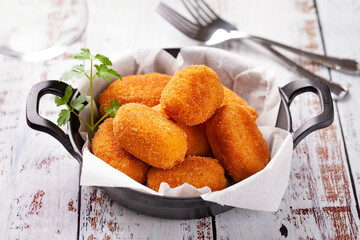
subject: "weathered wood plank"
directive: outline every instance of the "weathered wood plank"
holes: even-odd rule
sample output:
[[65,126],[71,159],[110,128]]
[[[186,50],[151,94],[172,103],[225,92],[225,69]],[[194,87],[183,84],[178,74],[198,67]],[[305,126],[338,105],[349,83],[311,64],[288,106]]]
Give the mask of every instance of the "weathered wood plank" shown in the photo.
[[83,187],[82,194],[80,228],[80,239],[212,239],[212,223],[211,218],[184,221],[180,220],[167,220],[150,217],[137,213],[120,206],[116,203],[107,197],[105,193],[100,189],[96,187]]
[[[360,36],[360,2],[347,0],[339,2],[319,0],[317,3],[320,10],[319,15],[323,33],[327,55],[334,55],[349,58],[354,58],[360,60],[360,45],[358,40]],[[358,93],[360,90],[360,77],[342,74],[335,71],[331,71],[331,76],[333,81],[349,85],[350,87],[350,94],[345,100],[337,103],[342,128],[344,136],[347,153],[357,195],[358,203],[360,200],[360,164],[359,160],[360,152],[360,114],[358,110],[360,109],[360,97]],[[340,14],[345,12],[347,14]]]
[[[67,61],[62,57],[43,63],[27,63],[1,56],[0,60],[2,69],[6,69],[0,76],[1,87],[0,94],[0,115],[1,119],[0,138],[0,190],[2,198],[0,202],[0,235],[5,239],[75,239],[77,234],[78,206],[79,165],[56,140],[46,134],[32,130],[26,125],[25,111],[26,99],[32,85],[49,77],[57,79]],[[42,116],[51,119],[56,119],[57,112],[53,97],[45,97],[40,109]]]

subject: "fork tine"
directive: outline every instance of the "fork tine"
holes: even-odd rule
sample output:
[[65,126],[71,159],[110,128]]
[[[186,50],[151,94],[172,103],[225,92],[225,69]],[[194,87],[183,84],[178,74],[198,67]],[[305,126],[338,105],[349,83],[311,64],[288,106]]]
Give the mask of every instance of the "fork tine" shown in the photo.
[[175,18],[183,24],[187,25],[188,26],[195,31],[196,30],[198,29],[198,25],[195,24],[180,14],[172,8],[166,4],[161,2],[160,3],[157,10],[162,10],[163,14],[168,16],[169,17],[173,17]]
[[[185,6],[188,11],[192,16],[201,26],[205,26],[211,23],[213,19],[204,11],[203,10],[196,0],[194,4],[194,1],[192,0],[186,0],[188,1],[182,0],[183,5]],[[196,6],[195,4],[196,2]],[[199,11],[200,10],[202,11]]]
[[[207,14],[208,17],[212,19],[220,18],[209,6],[204,0],[200,0],[198,1],[197,2],[198,6],[203,10],[205,14]],[[202,4],[206,9],[206,10],[203,8],[201,6],[198,2],[201,2]],[[208,15],[209,11],[213,16]]]
[[[209,21],[217,20],[215,19],[219,18],[215,13],[205,2],[206,1],[200,0],[195,0],[196,3],[198,8],[202,11],[204,15],[206,15],[207,18],[211,20]],[[198,3],[201,2],[202,4],[202,5]],[[212,13],[212,17],[211,15]]]
[[156,10],[159,14],[175,27],[186,35],[190,37],[194,38],[198,29],[198,26],[181,15],[174,10],[172,8],[161,2],[160,3]]
[[[186,3],[185,0],[181,0],[183,4],[188,11],[191,15],[197,22],[199,24],[202,26],[204,26],[208,23],[207,22],[201,15],[198,11],[198,9],[194,6],[192,2],[187,1]],[[193,13],[196,12],[197,14]]]

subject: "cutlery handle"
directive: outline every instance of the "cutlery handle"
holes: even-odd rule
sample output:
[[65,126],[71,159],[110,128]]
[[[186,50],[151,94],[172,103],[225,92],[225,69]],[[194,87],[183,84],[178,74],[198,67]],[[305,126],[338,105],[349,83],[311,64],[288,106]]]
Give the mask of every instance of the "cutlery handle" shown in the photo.
[[343,86],[333,82],[331,82],[317,75],[316,75],[297,64],[276,50],[271,47],[271,46],[266,44],[262,44],[262,45],[274,54],[285,62],[295,70],[299,73],[306,77],[310,79],[314,79],[322,82],[328,86],[332,94],[334,100],[341,100],[346,96],[348,92],[348,88],[345,86]]
[[248,37],[256,42],[263,44],[267,44],[279,47],[300,55],[305,56],[312,60],[325,66],[333,69],[339,71],[351,74],[359,74],[360,72],[360,62],[352,59],[348,59],[338,58],[322,55],[313,53],[296,48],[277,42],[267,39],[252,35]]
[[[280,88],[279,89],[282,100],[282,104],[280,106],[277,123],[276,122],[276,126],[286,130],[293,133],[293,148],[295,148],[300,141],[308,135],[316,130],[321,129],[327,127],[331,125],[334,119],[334,111],[333,104],[331,96],[329,89],[326,85],[321,82],[315,80],[309,79],[298,79],[300,80],[293,81]],[[322,109],[322,113],[319,115],[310,119],[300,126],[297,130],[293,131],[292,126],[292,118],[290,112],[290,106],[294,98],[298,95],[305,92],[313,92],[318,95]]]
[[68,85],[66,83],[55,80],[51,80],[38,83],[32,87],[28,96],[26,106],[26,117],[28,126],[36,130],[44,132],[49,134],[59,141],[72,156],[73,156],[81,163],[82,159],[81,155],[72,145],[69,137],[62,129],[52,122],[44,118],[39,115],[39,108],[41,97],[46,94],[52,94],[61,97],[65,94],[65,90]]

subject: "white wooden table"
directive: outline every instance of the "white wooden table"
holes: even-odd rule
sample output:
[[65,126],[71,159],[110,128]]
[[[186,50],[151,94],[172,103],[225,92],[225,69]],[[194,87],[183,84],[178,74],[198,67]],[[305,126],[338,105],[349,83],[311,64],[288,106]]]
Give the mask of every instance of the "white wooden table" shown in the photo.
[[[131,1],[107,0],[88,0],[90,18],[86,33],[79,41],[70,47],[64,55],[41,63],[27,63],[0,55],[0,234],[1,239],[240,239],[359,239],[360,151],[360,77],[347,75],[326,69],[296,56],[288,55],[294,60],[314,72],[333,81],[350,85],[350,94],[342,101],[335,103],[335,120],[331,127],[311,134],[296,147],[293,156],[290,180],[279,210],[275,212],[252,211],[244,209],[234,209],[220,215],[203,219],[182,221],[157,219],[139,214],[116,204],[96,187],[79,187],[79,164],[58,142],[47,134],[34,131],[27,126],[25,116],[25,102],[31,86],[38,82],[57,78],[77,62],[70,57],[82,47],[107,55],[127,49],[148,47],[152,48],[177,47],[199,44],[180,33],[154,12],[159,1],[135,0]],[[360,58],[360,1],[346,0],[339,1],[323,0],[251,0],[208,0],[209,4],[221,15],[241,29],[314,52],[349,58]],[[244,41],[224,44],[225,49],[273,66],[277,72],[280,86],[297,78],[282,62],[262,48]],[[320,112],[318,101],[314,94],[303,94],[296,99],[291,108],[296,126]],[[41,106],[41,114],[47,118],[55,120],[58,113],[52,97],[46,97]],[[177,0],[166,0],[167,3],[182,6]]]

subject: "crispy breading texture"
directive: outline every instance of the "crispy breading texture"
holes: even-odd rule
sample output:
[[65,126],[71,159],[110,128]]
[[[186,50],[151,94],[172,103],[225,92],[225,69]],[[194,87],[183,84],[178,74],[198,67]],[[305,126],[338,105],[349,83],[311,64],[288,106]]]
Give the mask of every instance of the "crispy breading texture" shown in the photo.
[[162,107],[161,108],[161,104],[159,104],[157,105],[152,107],[153,109],[159,112],[164,115],[167,119],[169,119],[171,118],[167,115],[166,114]]
[[157,111],[145,105],[136,103],[129,103],[124,105],[118,110],[114,119],[114,126],[113,128],[115,136],[118,140],[123,148],[131,154],[152,166],[159,168],[169,169],[183,161],[187,150],[187,144],[186,135],[183,130],[170,120]]
[[180,123],[175,123],[186,133],[187,137],[187,151],[186,156],[192,155],[193,156],[210,156],[211,154],[211,150],[207,137],[206,132],[206,128],[204,124],[197,125],[193,126],[188,126],[184,124],[179,122]]
[[238,104],[228,104],[218,109],[214,115],[206,122],[206,130],[209,142],[214,155],[220,162],[227,172],[233,179],[236,183],[250,176],[263,169],[270,159],[270,155],[268,146],[256,124],[255,121],[246,109]]
[[192,185],[197,188],[201,188],[207,186],[213,191],[221,190],[225,188],[227,183],[226,181],[224,168],[221,166],[217,160],[212,158],[206,157],[202,157],[188,156],[185,161],[180,164],[172,169],[166,170],[155,168],[151,168],[148,173],[147,178],[147,186],[153,190],[158,191],[160,186],[161,182],[167,182],[171,188],[174,188],[181,185],[185,183]]
[[109,118],[102,123],[99,127],[98,130],[92,140],[91,148],[94,155],[98,157],[113,167],[124,173],[136,181],[140,183],[144,183],[146,179],[146,175],[149,168],[147,164],[136,158],[121,148],[116,139],[113,133],[113,119]]
[[222,85],[216,73],[210,68],[204,65],[194,65],[192,66],[186,67],[176,72],[162,92],[160,102],[165,112],[169,117],[177,122],[181,122],[190,126],[196,125],[204,122],[213,115],[217,108],[219,108],[223,100],[224,92]]
[[248,103],[234,92],[228,88],[224,86],[223,85],[224,91],[224,96],[223,101],[221,105],[221,107],[230,103],[234,103],[242,105],[250,114],[254,119],[255,120],[257,119],[258,115],[258,114],[255,109],[248,105]]
[[105,115],[104,107],[110,107],[110,100],[116,99],[122,104],[134,102],[135,103],[141,103],[151,107],[159,104],[160,99],[162,91],[165,86],[171,78],[171,76],[154,72],[149,74],[143,75],[140,74],[136,75],[131,75],[123,77],[122,80],[117,80],[112,83],[105,91],[100,94],[99,99],[99,104],[100,112],[101,116]]
[[[195,156],[209,156],[211,155],[211,151],[209,143],[207,139],[206,131],[206,127],[205,124],[203,124],[192,126],[188,126],[182,123],[176,123],[185,133],[187,137],[187,151],[186,156],[192,155]],[[165,117],[169,119],[169,115],[168,117],[162,108],[160,103],[152,108],[158,111],[164,115]]]

